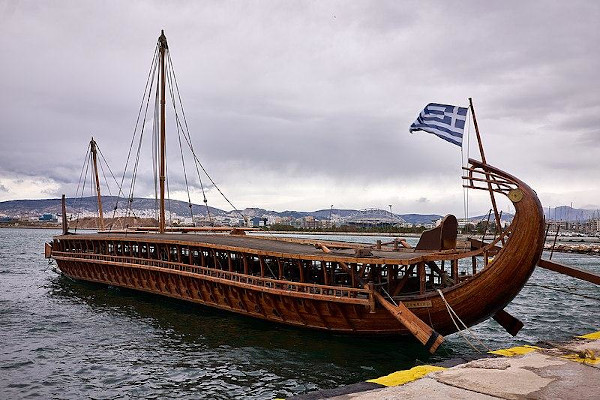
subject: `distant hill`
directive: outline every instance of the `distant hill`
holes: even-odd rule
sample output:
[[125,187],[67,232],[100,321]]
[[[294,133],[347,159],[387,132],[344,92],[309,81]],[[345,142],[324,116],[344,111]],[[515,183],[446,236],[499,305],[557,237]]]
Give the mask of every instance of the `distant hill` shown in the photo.
[[[16,200],[0,202],[0,213],[13,217],[18,216],[35,216],[47,213],[54,214],[61,214],[61,199],[42,199],[40,200]],[[84,211],[92,213],[97,212],[97,197],[93,197],[73,198],[66,198],[66,204],[68,212],[80,212]],[[120,198],[118,202],[116,196],[102,196],[103,212],[107,215],[112,212],[117,204],[119,209],[126,209],[128,206],[128,199],[124,198]],[[176,200],[166,201],[166,208],[179,215],[183,216],[190,215],[189,206],[187,202]],[[154,199],[138,198],[134,198],[132,202],[132,210],[153,210],[157,208],[157,204]],[[207,211],[206,206],[202,205],[192,204],[192,210],[195,215],[206,215]],[[212,215],[226,215],[226,212],[218,208],[208,207]]]
[[[501,216],[501,220],[510,222],[514,218],[514,214],[508,213],[503,212]],[[487,220],[488,216],[488,213],[483,215],[471,217],[468,219],[471,221],[476,221]],[[495,220],[495,215],[494,217],[493,211],[490,215],[490,220],[491,222]]]
[[[12,217],[33,217],[45,214],[61,214],[61,199],[42,199],[40,200],[16,200],[0,202],[0,213]],[[357,214],[361,210],[349,209],[324,209],[313,211],[298,211],[288,210],[280,212],[258,208],[247,208],[239,211],[245,216],[250,218],[257,217],[261,218],[268,217],[287,217],[295,219],[311,216],[319,220],[326,220],[331,217],[342,220]],[[69,213],[83,212],[92,213],[97,213],[97,198],[92,196],[78,199],[66,198],[67,209]],[[414,224],[428,224],[442,217],[436,214],[393,214],[409,223]],[[154,199],[140,198],[134,198],[130,207],[137,213],[144,211],[148,213],[156,209],[157,205]],[[190,215],[188,202],[172,200],[166,202],[166,208],[177,215],[185,217]],[[104,216],[110,217],[114,209],[117,200],[116,196],[102,196]],[[232,211],[227,211],[213,207],[208,207],[212,216],[220,216],[232,218],[239,218],[239,213]],[[204,205],[192,204],[192,209],[194,216],[207,216],[207,210]],[[128,199],[119,198],[118,209],[126,209],[128,205]],[[382,210],[384,214],[389,212]]]

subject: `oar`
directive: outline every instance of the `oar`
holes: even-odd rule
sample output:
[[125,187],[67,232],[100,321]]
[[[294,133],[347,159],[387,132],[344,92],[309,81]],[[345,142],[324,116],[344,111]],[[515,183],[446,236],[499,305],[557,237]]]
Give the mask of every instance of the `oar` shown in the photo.
[[494,314],[493,319],[497,322],[509,333],[513,336],[516,336],[521,329],[524,325],[521,321],[504,310],[500,310]]
[[537,265],[540,267],[569,276],[575,278],[583,280],[600,285],[600,274],[595,274],[594,272],[580,269],[563,264],[550,260],[540,258]]
[[[379,292],[373,290],[374,297],[387,311],[413,334],[425,347],[430,353],[434,353],[444,340],[443,336],[439,334],[407,308],[400,300],[396,306],[387,301]],[[338,261],[339,265],[348,273],[352,273],[350,268],[344,262]],[[332,252],[326,246],[316,243],[315,247],[320,248],[326,253]],[[357,275],[356,279],[366,290],[369,286]]]

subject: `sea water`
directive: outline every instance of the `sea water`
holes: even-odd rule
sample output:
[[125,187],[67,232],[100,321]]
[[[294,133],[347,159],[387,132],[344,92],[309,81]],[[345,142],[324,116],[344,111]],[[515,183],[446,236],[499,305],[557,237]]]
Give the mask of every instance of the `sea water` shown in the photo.
[[[0,398],[208,398],[212,399],[285,397],[321,388],[330,388],[366,380],[424,363],[433,363],[455,358],[468,359],[483,356],[484,347],[470,336],[470,342],[479,347],[477,351],[459,334],[449,335],[436,354],[431,357],[413,338],[364,338],[305,330],[269,323],[206,307],[102,285],[74,281],[57,272],[55,262],[43,259],[44,244],[58,231],[27,229],[0,229]],[[599,330],[600,287],[538,268],[520,294],[506,309],[526,325],[515,339],[491,319],[471,329],[487,348],[495,349],[540,341],[562,341],[576,335]],[[600,273],[600,256],[555,253],[552,259]],[[389,237],[342,237],[336,239],[374,242],[378,239],[389,241]],[[560,288],[568,293],[553,290],[546,287]]]

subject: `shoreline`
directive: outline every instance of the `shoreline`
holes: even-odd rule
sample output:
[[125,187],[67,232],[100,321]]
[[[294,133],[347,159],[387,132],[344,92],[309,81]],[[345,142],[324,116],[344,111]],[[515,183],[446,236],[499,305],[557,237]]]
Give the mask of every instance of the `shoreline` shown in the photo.
[[[250,234],[253,235],[299,235],[316,236],[327,235],[331,236],[378,237],[403,237],[418,238],[422,234],[410,232],[405,233],[399,232],[395,233],[389,232],[335,232],[327,231],[323,232],[311,231],[257,231]],[[600,238],[590,237],[581,238],[563,237],[559,236],[553,252],[566,253],[571,253],[591,255],[600,255]],[[61,230],[61,225],[10,225],[0,224],[0,229],[34,229]],[[545,251],[550,251],[552,247],[553,238],[547,238],[544,248]],[[95,231],[98,229],[92,228],[77,228],[78,231]],[[465,240],[470,236],[459,233],[458,238]]]

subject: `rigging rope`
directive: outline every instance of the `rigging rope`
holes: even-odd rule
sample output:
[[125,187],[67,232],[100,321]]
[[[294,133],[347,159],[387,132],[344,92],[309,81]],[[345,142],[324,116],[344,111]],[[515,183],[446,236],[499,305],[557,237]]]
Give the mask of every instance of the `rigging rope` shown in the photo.
[[[172,77],[172,70],[168,68],[168,63],[167,66],[167,81],[171,98],[176,121],[177,134],[181,159],[185,182],[187,195],[188,199],[188,204],[191,218],[193,224],[193,213],[189,187],[186,168],[185,164],[185,160],[181,138],[179,119],[175,100],[173,92]],[[210,221],[210,213],[207,208],[208,215]]]
[[[213,185],[221,195],[234,210],[245,220],[245,216],[239,211],[221,190],[208,173],[198,158],[194,150],[192,143],[188,125],[187,120],[181,99],[176,76],[175,74],[170,55],[170,52],[167,53],[168,59],[168,64],[170,64],[173,72],[173,80],[175,84],[175,88],[178,95],[180,107],[181,107],[183,119],[186,129],[184,132],[184,137],[189,147],[193,157],[195,161],[200,167],[204,173]],[[204,203],[207,203],[206,198]],[[208,204],[207,207],[208,210]]]
[[[463,331],[465,330],[479,342],[487,351],[491,351],[491,349],[485,345],[477,335],[472,332],[460,318],[456,312],[454,311],[445,298],[441,290],[437,288],[437,291],[441,297],[448,311],[452,321],[454,324],[458,332],[465,340],[474,350],[481,353],[481,350],[475,347],[464,334]],[[464,328],[461,329],[456,322],[455,317],[461,323]]]
[[[159,79],[157,75],[159,60],[159,45],[157,44],[148,74],[133,133],[128,151],[127,158],[120,185],[110,170],[119,190],[113,211],[113,220],[118,209],[120,200],[124,193],[124,183],[125,177],[131,167],[131,181],[129,185],[128,202],[125,218],[131,215],[135,216],[132,203],[137,180],[142,142],[147,123],[149,103],[153,93],[155,79],[156,79],[155,102],[153,124],[153,144],[152,149],[155,201],[155,213],[158,208],[158,167],[159,138],[157,133],[159,126]],[[190,213],[193,222],[193,205],[191,201],[190,187],[185,162],[185,157],[181,137],[182,135],[190,150],[198,177],[208,219],[212,223],[212,217],[201,172],[205,175],[218,192],[233,209],[238,214],[245,220],[247,219],[228,198],[208,173],[200,161],[194,149],[174,69],[168,48],[166,52],[167,61],[165,68],[165,79],[168,86],[175,115],[179,146],[182,163]],[[169,206],[169,219],[172,219],[170,190],[167,176],[167,186]],[[136,139],[138,143],[135,152],[135,160],[131,162]],[[106,175],[103,168],[103,173],[107,182]]]
[[187,137],[178,115],[173,88],[173,81],[175,84],[175,90],[177,93],[184,123],[189,137],[189,129],[182,102],[170,56],[170,53],[167,53],[168,57],[168,61],[167,65],[169,73],[169,86],[173,105],[175,112],[175,118],[179,135],[179,128],[184,136],[190,150],[194,157],[194,164],[199,181],[208,219],[211,224],[213,223],[207,198],[205,188],[203,183],[198,165],[191,142]]
[[[73,209],[77,210],[77,205],[79,198],[79,192],[80,186],[82,182],[82,178],[84,177],[84,169],[85,171],[85,175],[87,178],[87,171],[86,166],[89,166],[88,162],[90,154],[91,147],[89,143],[88,144],[87,150],[86,152],[82,166],[78,183],[73,204]],[[79,214],[77,211],[76,215],[76,222],[75,233],[77,228],[78,222]],[[83,193],[83,189],[82,187],[82,191]],[[84,184],[85,186],[85,181]]]
[[[113,219],[115,217],[120,197],[123,192],[122,191],[125,177],[127,172],[132,150],[139,124],[142,111],[144,108],[144,103],[146,99],[146,108],[144,116],[144,125],[149,100],[152,90],[152,85],[157,67],[158,61],[159,48],[157,43],[147,79],[136,121],[133,134],[128,152],[125,166],[119,187],[119,193],[118,193],[113,212]],[[151,90],[148,90],[149,86]]]
[[[106,159],[97,143],[96,142],[96,147],[102,159],[106,165],[112,177],[115,182],[116,186],[120,189],[119,183],[118,182],[109,164]],[[110,190],[110,186],[108,184],[104,170],[102,166],[102,163],[100,163],[105,179],[109,191],[110,192],[112,197],[112,194]]]
[[152,153],[154,188],[154,213],[157,223],[160,219],[159,212],[159,194],[158,190],[159,178],[159,154],[159,106],[159,83],[157,79],[154,112],[154,120],[152,138]]

